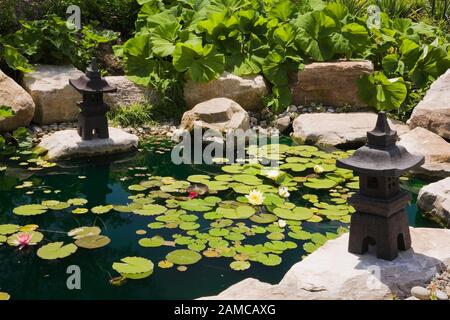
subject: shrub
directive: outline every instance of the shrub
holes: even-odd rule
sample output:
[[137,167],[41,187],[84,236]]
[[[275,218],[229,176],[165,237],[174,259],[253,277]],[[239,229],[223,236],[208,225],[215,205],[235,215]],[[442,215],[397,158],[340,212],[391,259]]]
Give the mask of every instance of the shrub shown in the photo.
[[108,114],[109,119],[115,124],[124,127],[140,127],[149,124],[153,123],[152,114],[152,106],[148,104],[143,104],[137,103],[127,107],[117,108],[112,109]]
[[2,46],[0,49],[0,59],[3,58],[8,65],[13,69],[17,69],[26,72],[32,68],[28,65],[28,60],[32,63],[57,64],[73,64],[78,68],[84,70],[99,44],[111,42],[117,37],[114,33],[107,31],[99,32],[88,26],[84,26],[80,32],[73,29],[69,29],[65,21],[54,15],[50,15],[43,20],[37,20],[29,22],[22,22],[22,28],[16,32],[8,35],[0,39]]
[[161,74],[177,72],[198,82],[204,82],[216,78],[225,70],[238,75],[261,74],[272,84],[272,95],[265,98],[265,103],[276,112],[280,112],[292,102],[288,83],[288,74],[302,68],[304,63],[340,59],[371,59],[378,73],[360,80],[360,96],[378,110],[387,110],[400,117],[407,116],[412,103],[428,88],[429,84],[450,66],[449,45],[443,32],[438,28],[422,23],[415,23],[411,19],[394,17],[404,15],[407,7],[411,5],[411,0],[403,0],[400,5],[388,0],[375,0],[390,13],[381,13],[381,28],[367,26],[367,5],[374,1],[341,0],[327,2],[319,0],[300,1],[280,0],[251,1],[237,0],[199,0],[171,2],[156,0],[139,0],[143,5],[137,19],[135,36],[116,51],[124,58],[127,73],[132,80],[141,85],[155,85],[155,78],[164,79]]

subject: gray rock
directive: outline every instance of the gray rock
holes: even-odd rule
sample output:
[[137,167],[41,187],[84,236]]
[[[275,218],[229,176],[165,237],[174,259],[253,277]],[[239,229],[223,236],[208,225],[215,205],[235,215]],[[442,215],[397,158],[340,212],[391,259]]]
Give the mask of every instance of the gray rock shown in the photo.
[[197,104],[192,110],[185,112],[182,118],[180,128],[185,130],[192,131],[195,126],[200,126],[206,129],[211,129],[223,132],[230,130],[240,129],[245,130],[249,129],[249,117],[247,112],[236,102],[227,98],[216,98]]
[[275,128],[279,130],[280,133],[282,133],[288,129],[291,123],[291,119],[290,116],[284,116],[284,117],[277,119],[275,123]]
[[105,102],[111,106],[112,108],[127,107],[134,104],[156,103],[158,99],[157,98],[157,93],[153,89],[144,87],[137,85],[123,76],[108,76],[104,78],[110,85],[117,88],[117,92],[105,94],[104,98]]
[[447,70],[447,72],[440,76],[431,86],[423,100],[416,106],[408,122],[410,128],[422,127],[437,134],[443,138],[450,139],[450,104],[448,103],[450,100],[450,70]]
[[438,221],[446,226],[450,226],[450,177],[423,187],[420,191],[418,197],[417,203],[418,207],[422,209],[428,217],[430,217],[434,220]]
[[444,292],[440,290],[436,290],[435,294],[437,299],[440,300],[449,300],[449,299],[448,295]]
[[14,115],[6,118],[0,119],[0,132],[11,131],[16,129],[19,127],[28,126],[33,118],[35,111],[35,105],[31,96],[18,84],[0,70],[0,106],[8,106],[14,111]]
[[137,149],[139,140],[138,137],[125,132],[123,130],[115,128],[109,128],[110,138],[108,139],[96,139],[88,141],[82,141],[76,130],[69,130],[59,131],[44,138],[42,140],[39,146],[47,150],[48,150],[47,157],[48,160],[53,161],[65,160],[77,158],[89,157],[106,155],[129,152]]
[[262,97],[268,94],[269,91],[263,76],[259,75],[244,76],[240,77],[227,72],[226,72],[217,79],[204,83],[197,83],[191,80],[187,80],[184,87],[184,96],[187,106],[191,108],[196,105],[210,99],[217,98],[228,98],[237,102],[240,106],[246,110],[257,110],[263,107]]
[[[293,124],[293,131],[292,138],[299,143],[330,145],[334,146],[339,145],[351,144],[353,145],[358,144],[363,145],[367,139],[367,131],[374,129],[377,119],[377,114],[369,112],[361,112],[357,113],[338,113],[334,114],[326,113],[320,113],[302,114],[296,118]],[[398,131],[398,134],[402,134],[408,131],[408,127],[400,122],[392,120],[388,120],[392,128]]]
[[427,289],[423,287],[419,286],[416,286],[411,289],[411,293],[412,295],[420,300],[430,300],[430,291]]
[[80,94],[73,88],[69,85],[69,79],[74,79],[79,77],[84,74],[72,66],[37,65],[35,71],[25,74],[23,80],[23,86],[30,94],[34,101],[36,106],[36,110],[33,121],[39,124],[50,124],[76,120],[79,113],[79,109],[76,103],[82,99]]
[[357,107],[365,107],[368,105],[359,99],[358,94],[357,80],[362,76],[368,74],[373,73],[374,69],[373,64],[369,61],[340,61],[336,62],[317,62],[305,65],[304,70],[299,71],[290,82],[290,86],[293,96],[293,103],[309,105],[315,103],[321,103],[328,106],[341,107],[341,106],[350,105]]
[[450,144],[438,135],[421,127],[418,127],[401,136],[398,144],[404,146],[411,154],[422,155],[425,157],[425,163],[419,168],[414,170],[414,172],[428,176],[445,177],[450,176]]
[[279,284],[275,285],[266,284],[254,279],[247,279],[232,286],[217,296],[205,298],[203,299],[226,299],[237,300],[248,299],[293,300],[340,299],[344,300],[365,299],[379,300],[390,298],[393,294],[402,299],[411,295],[411,288],[415,286],[424,286],[429,283],[434,274],[445,269],[445,263],[450,262],[450,230],[425,228],[411,228],[411,232],[413,248],[407,251],[400,252],[398,257],[393,261],[378,260],[374,254],[356,255],[348,252],[348,233],[334,240],[331,240],[290,269]]

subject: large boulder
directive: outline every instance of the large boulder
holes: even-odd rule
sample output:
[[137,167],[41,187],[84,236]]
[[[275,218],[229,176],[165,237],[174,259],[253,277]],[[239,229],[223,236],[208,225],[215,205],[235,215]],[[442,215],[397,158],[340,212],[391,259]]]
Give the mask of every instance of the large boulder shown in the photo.
[[[297,142],[301,144],[305,143],[309,144],[328,145],[336,146],[345,145],[357,146],[362,145],[367,141],[367,131],[374,129],[377,119],[377,114],[368,112],[361,112],[359,113],[317,113],[303,114],[299,116],[294,120],[292,138]],[[390,126],[397,131],[399,135],[408,131],[408,127],[400,122],[389,119]]]
[[36,110],[33,121],[40,125],[72,121],[76,120],[79,113],[79,109],[76,103],[82,99],[81,95],[73,88],[69,85],[69,79],[74,79],[80,77],[84,73],[71,66],[37,65],[35,71],[25,74],[23,81],[24,88],[31,94],[36,106]]
[[184,89],[184,98],[188,107],[190,108],[202,102],[210,99],[223,97],[231,99],[238,103],[246,110],[256,110],[263,107],[262,97],[268,94],[268,90],[267,85],[263,77],[259,75],[244,76],[240,77],[227,72],[226,72],[217,79],[204,83],[197,83],[189,79],[185,84]]
[[104,78],[111,86],[117,88],[117,92],[105,94],[104,99],[105,103],[109,104],[112,108],[116,108],[127,107],[134,104],[153,103],[157,102],[157,95],[152,89],[137,85],[123,76],[108,76]]
[[348,233],[334,240],[331,240],[290,269],[279,284],[272,285],[250,278],[233,285],[217,296],[205,298],[211,299],[250,300],[260,299],[269,300],[314,300],[318,299],[337,300],[375,300],[390,299],[394,296],[405,298],[409,296],[412,286],[426,286],[436,273],[445,270],[450,261],[450,230],[441,229],[411,228],[412,245],[413,249],[400,252],[398,257],[393,261],[379,260],[372,252],[362,255],[353,254],[348,252]]
[[230,130],[241,129],[245,130],[249,129],[249,115],[239,104],[232,100],[227,98],[216,98],[198,104],[192,109],[184,113],[181,123],[180,128],[188,131],[192,131],[196,125],[197,126],[207,129],[212,129],[223,133]]
[[420,168],[414,169],[414,172],[420,174],[428,176],[445,177],[450,176],[450,144],[438,135],[423,128],[418,127],[401,136],[398,144],[403,146],[411,153],[417,155],[421,155],[425,157],[425,163]]
[[83,141],[76,130],[66,130],[58,131],[44,138],[38,146],[48,151],[46,157],[49,161],[57,161],[88,157],[104,156],[114,154],[119,154],[137,150],[139,139],[138,137],[134,135],[117,128],[109,128],[109,139],[95,139],[87,141]]
[[297,72],[290,82],[290,86],[293,96],[293,102],[298,105],[308,105],[312,103],[321,103],[327,106],[339,107],[349,105],[356,107],[367,107],[367,104],[359,99],[358,94],[357,80],[364,75],[374,73],[374,68],[372,62],[364,60],[362,61],[317,62],[305,65],[304,69]]
[[19,127],[26,126],[30,123],[34,115],[35,109],[35,105],[30,95],[18,84],[0,70],[0,106],[9,106],[14,112],[14,116],[0,120],[0,131],[11,131]]
[[425,213],[429,217],[434,220],[443,224],[447,227],[450,227],[450,177],[439,181],[428,185],[422,188],[419,193],[418,197],[417,204]]
[[416,106],[408,122],[410,128],[422,127],[437,134],[446,139],[450,139],[450,69],[436,80],[431,86],[423,100]]

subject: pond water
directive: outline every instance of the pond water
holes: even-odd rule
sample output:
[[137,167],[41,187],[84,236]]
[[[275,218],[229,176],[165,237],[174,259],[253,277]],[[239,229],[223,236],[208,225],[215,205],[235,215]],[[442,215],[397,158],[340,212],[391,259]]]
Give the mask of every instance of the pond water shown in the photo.
[[[166,240],[173,240],[172,235],[184,232],[176,228],[150,229],[146,226],[155,220],[155,216],[141,216],[130,213],[111,212],[103,215],[73,215],[70,210],[50,211],[41,215],[26,217],[13,214],[13,209],[24,204],[36,204],[49,199],[63,201],[74,198],[83,198],[88,200],[87,208],[107,204],[124,205],[130,202],[129,196],[136,193],[127,188],[151,176],[173,177],[183,181],[190,175],[216,175],[222,173],[220,165],[172,165],[170,158],[170,146],[162,141],[150,141],[143,145],[140,152],[127,158],[103,159],[88,163],[81,162],[58,166],[33,173],[12,165],[0,180],[0,224],[37,224],[45,239],[39,245],[19,250],[6,244],[0,245],[0,291],[7,291],[13,299],[190,299],[217,294],[231,285],[245,278],[252,277],[270,283],[278,283],[287,271],[306,254],[303,245],[308,241],[285,238],[297,244],[298,248],[280,253],[283,262],[276,266],[266,266],[260,263],[252,263],[250,268],[244,271],[233,271],[229,265],[233,258],[204,258],[183,272],[179,271],[174,267],[167,269],[158,268],[157,264],[171,251],[186,246],[162,246],[154,248],[145,248],[138,244],[139,239],[156,235],[162,236]],[[100,227],[103,234],[111,238],[111,243],[104,247],[93,250],[79,248],[76,253],[63,259],[53,260],[43,260],[37,256],[36,251],[43,244],[56,241],[72,242],[66,233],[73,228],[94,225]],[[120,275],[112,269],[112,264],[127,256],[136,256],[150,259],[155,265],[153,274],[145,279],[127,281],[120,286],[110,285],[110,279]],[[341,221],[324,219],[321,223],[302,221],[302,229],[311,233],[336,233],[339,227],[348,225]],[[81,290],[69,290],[66,285],[68,267],[74,265],[79,266],[81,271]],[[409,221],[412,226],[434,226],[423,218],[413,202],[408,209]],[[298,205],[304,205],[308,202],[302,198],[303,191],[291,192],[291,201]],[[245,243],[263,243],[269,241],[266,234],[256,234]],[[208,232],[212,221],[200,218],[198,231]],[[223,199],[235,199],[237,195],[227,190],[216,194]],[[315,195],[329,199],[328,191],[314,190]],[[22,181],[32,181],[32,187],[16,188]],[[421,181],[410,181],[408,185],[414,189]],[[247,219],[240,221],[249,226],[256,224]],[[136,230],[147,230],[147,235],[137,235]]]

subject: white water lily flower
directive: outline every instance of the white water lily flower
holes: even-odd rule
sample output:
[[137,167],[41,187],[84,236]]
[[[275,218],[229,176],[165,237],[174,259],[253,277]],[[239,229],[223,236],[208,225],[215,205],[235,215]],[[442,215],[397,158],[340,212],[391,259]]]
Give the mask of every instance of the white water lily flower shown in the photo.
[[273,179],[277,178],[280,174],[280,173],[279,169],[275,169],[275,168],[273,169],[266,169],[264,170],[264,174],[269,178]]
[[324,168],[323,167],[319,165],[315,165],[314,167],[314,171],[316,174],[320,174],[320,173],[324,172]]
[[278,194],[282,197],[287,198],[291,195],[290,194],[287,187],[280,187],[278,191]]
[[279,221],[278,219],[278,225],[280,228],[284,228],[287,224],[285,220],[280,219]]
[[262,205],[265,198],[262,192],[255,189],[248,193],[250,194],[245,196],[248,200],[251,205]]

